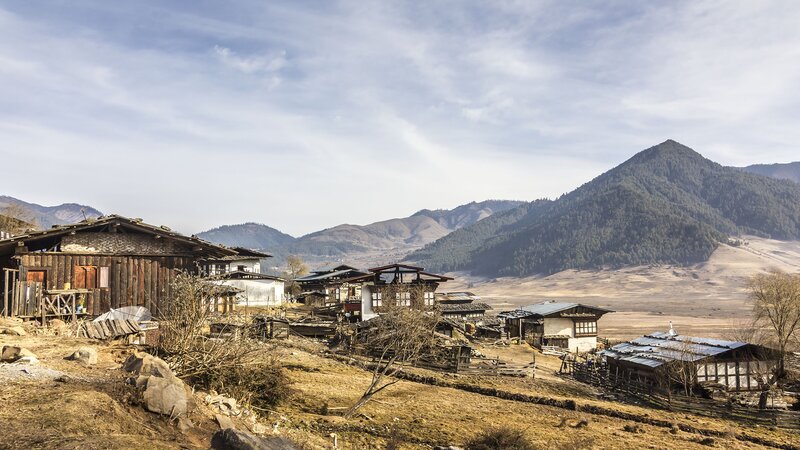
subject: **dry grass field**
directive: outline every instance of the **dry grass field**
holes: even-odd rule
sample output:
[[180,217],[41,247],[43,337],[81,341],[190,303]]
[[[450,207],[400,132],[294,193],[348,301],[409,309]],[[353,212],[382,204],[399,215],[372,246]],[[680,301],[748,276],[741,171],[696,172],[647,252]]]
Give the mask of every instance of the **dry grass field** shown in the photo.
[[[363,414],[346,421],[339,414],[356,400],[369,381],[370,374],[362,369],[324,357],[324,346],[311,340],[285,340],[278,351],[291,381],[293,393],[289,401],[273,412],[261,414],[266,431],[292,439],[302,449],[331,449],[335,434],[340,449],[384,449],[391,444],[401,449],[429,449],[437,445],[458,445],[492,426],[519,429],[542,449],[636,448],[675,449],[707,448],[709,441],[717,448],[744,449],[765,447],[740,438],[745,435],[789,448],[800,445],[799,437],[786,431],[744,427],[737,423],[673,413],[602,400],[592,388],[556,375],[559,360],[536,353],[538,372],[536,378],[500,378],[437,374],[419,370],[415,371],[446,382],[494,388],[508,392],[576,401],[579,410],[502,399],[454,388],[403,381],[386,390],[363,408]],[[174,422],[142,410],[119,368],[119,363],[132,348],[99,344],[95,341],[51,336],[2,337],[2,342],[25,345],[40,357],[41,363],[25,375],[0,370],[0,448],[66,448],[113,449],[146,448],[208,448],[211,434],[217,429],[212,412],[202,402],[204,392],[195,393],[196,410],[190,416],[193,428],[181,431]],[[495,347],[480,347],[482,353],[512,361],[530,361],[536,352],[527,346]],[[87,368],[62,358],[76,347],[87,344],[98,345],[99,365]],[[590,413],[579,409],[588,404],[614,413]],[[646,420],[665,420],[670,426],[647,425]],[[68,374],[68,382],[55,381],[57,373]],[[614,414],[630,414],[630,418],[616,418]],[[236,424],[245,429],[244,422],[234,418]],[[710,441],[705,433],[715,433]]]
[[439,288],[446,291],[468,290],[480,295],[497,310],[512,309],[519,306],[549,300],[579,302],[611,309],[618,312],[604,316],[600,324],[603,335],[612,338],[627,338],[658,330],[666,330],[671,320],[680,333],[725,336],[730,328],[748,317],[752,308],[747,293],[747,281],[752,275],[774,268],[790,272],[800,272],[800,242],[783,242],[746,236],[746,245],[737,246],[721,245],[708,262],[688,267],[658,266],[644,266],[614,270],[570,270],[544,277],[481,279],[462,273],[453,273],[456,279]]

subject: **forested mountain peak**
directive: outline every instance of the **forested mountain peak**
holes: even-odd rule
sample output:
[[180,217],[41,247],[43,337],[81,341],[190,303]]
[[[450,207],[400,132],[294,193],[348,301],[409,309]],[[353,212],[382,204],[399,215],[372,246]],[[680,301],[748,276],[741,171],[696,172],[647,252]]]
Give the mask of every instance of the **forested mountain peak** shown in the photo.
[[571,268],[590,268],[657,263],[683,264],[704,261],[727,235],[745,233],[780,239],[800,239],[800,188],[797,184],[756,175],[720,165],[672,139],[638,153],[620,165],[554,201],[525,206],[494,216],[433,243],[409,257],[432,270],[471,270],[488,275],[524,275],[554,272]]

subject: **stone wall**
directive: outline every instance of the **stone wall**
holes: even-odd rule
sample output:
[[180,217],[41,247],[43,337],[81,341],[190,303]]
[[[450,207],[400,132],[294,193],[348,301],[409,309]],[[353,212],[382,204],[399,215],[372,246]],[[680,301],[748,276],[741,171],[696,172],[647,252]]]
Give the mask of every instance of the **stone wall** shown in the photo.
[[190,249],[186,246],[172,240],[164,238],[157,239],[152,235],[99,232],[87,232],[63,237],[61,244],[61,251],[67,253],[87,253],[114,254],[169,255],[190,253]]

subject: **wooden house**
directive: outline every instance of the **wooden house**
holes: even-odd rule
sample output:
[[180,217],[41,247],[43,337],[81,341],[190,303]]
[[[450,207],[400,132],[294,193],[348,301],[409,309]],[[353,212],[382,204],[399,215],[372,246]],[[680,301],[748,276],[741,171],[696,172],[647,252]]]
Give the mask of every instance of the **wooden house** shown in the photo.
[[614,311],[606,309],[575,303],[553,302],[546,302],[526,306],[514,311],[501,312],[498,317],[505,319],[508,333],[510,337],[518,337],[528,341],[539,347],[554,347],[572,352],[585,352],[597,348],[598,321],[603,315]]
[[485,315],[486,311],[493,309],[488,304],[481,302],[481,297],[469,292],[449,292],[447,293],[438,293],[435,295],[436,303],[441,312],[442,317],[446,319],[459,319],[464,321],[479,322]]
[[348,265],[340,265],[327,269],[320,269],[313,271],[308,275],[303,277],[298,278],[294,281],[299,285],[303,292],[319,292],[324,293],[327,297],[326,304],[339,304],[346,303],[354,299],[360,300],[361,292],[359,283],[351,283],[345,280],[356,277],[368,274]]
[[0,278],[4,315],[20,316],[60,315],[66,311],[98,315],[111,309],[126,306],[145,306],[157,316],[161,304],[171,298],[171,282],[180,271],[198,275],[205,261],[237,256],[237,250],[213,244],[194,237],[186,237],[166,227],[145,224],[140,220],[111,215],[70,225],[58,226],[42,231],[31,232],[0,241],[0,265],[4,274]]
[[317,308],[324,307],[328,304],[328,295],[323,292],[317,291],[313,291],[309,292],[303,292],[297,296],[297,300],[301,303],[309,307]]
[[[759,390],[772,378],[779,356],[777,351],[763,346],[742,342],[679,335],[671,326],[669,332],[656,332],[625,343],[618,344],[600,352],[607,364],[609,373],[617,377],[635,379],[653,384],[659,384],[665,380],[678,378],[696,385],[702,385],[709,383],[723,386],[726,390],[733,391]],[[680,377],[669,376],[677,370],[684,371]]]
[[368,269],[368,273],[344,280],[348,283],[360,285],[361,299],[352,299],[348,310],[352,311],[351,315],[361,320],[368,320],[378,315],[385,306],[400,306],[424,308],[435,308],[435,290],[442,283],[453,279],[449,277],[425,272],[423,268],[404,264],[394,264]]

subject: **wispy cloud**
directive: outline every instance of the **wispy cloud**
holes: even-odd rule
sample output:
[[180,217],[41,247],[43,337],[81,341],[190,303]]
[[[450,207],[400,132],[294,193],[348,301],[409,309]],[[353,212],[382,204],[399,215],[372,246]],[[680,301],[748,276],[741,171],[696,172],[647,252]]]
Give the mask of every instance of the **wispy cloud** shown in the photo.
[[[344,222],[367,222],[484,198],[534,198],[561,194],[644,148],[672,137],[725,164],[797,160],[800,63],[800,10],[791,2],[728,3],[710,1],[592,3],[503,1],[482,3],[345,1],[319,3],[242,1],[234,7],[198,2],[188,9],[151,0],[136,3],[83,0],[74,2],[10,3],[0,6],[0,157],[9,166],[30,168],[55,180],[69,172],[87,183],[27,183],[28,169],[5,175],[3,192],[39,202],[78,201],[195,231],[224,222],[261,221],[296,234]],[[331,194],[357,195],[361,206],[313,199]],[[296,208],[305,201],[315,202],[315,208]]]

